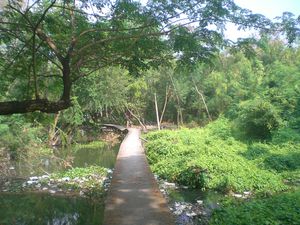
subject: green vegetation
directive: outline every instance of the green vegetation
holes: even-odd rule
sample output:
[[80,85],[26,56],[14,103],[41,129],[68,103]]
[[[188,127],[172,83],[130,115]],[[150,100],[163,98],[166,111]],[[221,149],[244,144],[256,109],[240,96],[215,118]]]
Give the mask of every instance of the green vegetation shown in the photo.
[[72,147],[72,151],[76,152],[77,151],[81,149],[96,149],[103,148],[109,145],[107,144],[109,143],[102,141],[92,141],[94,142],[90,142],[85,144],[77,144],[73,146]]
[[147,155],[153,171],[163,178],[196,188],[210,189],[214,189],[226,192],[230,191],[239,192],[249,191],[259,193],[263,192],[267,193],[282,191],[288,188],[287,183],[283,179],[288,179],[292,184],[300,178],[295,175],[300,173],[300,146],[295,144],[286,144],[276,145],[257,142],[251,143],[246,143],[236,140],[232,135],[229,121],[221,118],[205,127],[196,129],[182,129],[175,131],[168,131],[152,132],[146,135],[147,143],[146,142]]
[[81,168],[73,168],[69,170],[51,175],[52,178],[57,179],[68,177],[71,179],[77,178],[81,178],[85,177],[86,178],[94,176],[101,176],[103,177],[107,175],[107,169],[102,167],[96,166],[89,166],[91,167]]
[[236,224],[245,225],[249,224],[253,225],[284,224],[296,225],[299,224],[300,218],[300,190],[294,192],[286,193],[275,195],[271,197],[260,199],[256,199],[245,202],[231,202],[224,205],[221,209],[217,210],[213,213],[212,218],[210,222],[211,225],[228,224]]
[[[104,193],[105,194],[103,186],[105,180],[108,174],[107,169],[99,166],[88,166],[90,167],[80,168],[78,167],[62,172],[51,174],[50,179],[54,179],[54,183],[56,183],[61,188],[67,190],[72,189],[70,190],[81,192],[86,196],[93,199],[95,201],[103,198]],[[48,183],[49,178],[43,181]]]
[[[137,1],[57,0],[28,0],[29,5],[22,7],[19,0],[13,0],[1,4],[0,21],[0,166],[6,174],[12,173],[8,160],[31,159],[27,166],[32,167],[34,159],[39,164],[50,164],[47,160],[42,161],[39,157],[55,157],[52,149],[58,146],[67,149],[75,145],[68,153],[82,155],[78,150],[85,148],[94,149],[106,146],[103,142],[89,142],[99,139],[102,123],[153,125],[157,124],[158,129],[166,126],[182,128],[175,131],[152,132],[147,135],[147,153],[152,170],[162,177],[194,188],[218,190],[225,193],[250,191],[254,197],[272,195],[269,199],[257,199],[241,204],[240,209],[269,207],[269,201],[287,201],[294,195],[299,198],[298,192],[287,193],[299,186],[300,174],[300,31],[299,16],[286,12],[272,21],[263,16],[237,6],[233,0],[193,0],[167,1],[157,0],[142,2]],[[76,188],[97,188],[108,171],[97,166],[84,168],[75,168],[66,172],[53,175],[55,179],[71,178],[65,185]],[[223,31],[228,23],[237,24],[240,29],[254,28],[258,31],[254,38],[238,39],[235,43],[226,39]],[[233,214],[230,204],[213,216],[217,224],[218,213]],[[70,167],[73,157],[59,159],[64,167]],[[100,157],[111,159],[116,153],[111,152]],[[279,223],[275,216],[269,223]],[[285,210],[290,210],[289,205],[282,204]],[[76,178],[84,180],[82,187]],[[94,160],[94,164],[99,164],[99,160]],[[280,218],[282,213],[275,211]],[[265,215],[257,214],[260,218]]]
[[[236,119],[232,122],[222,117],[202,128],[189,129],[185,128],[173,131],[167,130],[151,132],[144,136],[147,140],[145,145],[151,169],[162,178],[195,188],[210,189],[228,193],[236,192],[240,193],[251,192],[251,199],[239,199],[225,198],[219,208],[214,211],[209,224],[298,224],[300,219],[300,192],[299,188],[300,182],[300,146],[298,141],[299,135],[286,128],[273,133],[273,141],[265,142],[249,140],[244,135],[241,140],[235,137]],[[287,140],[288,136],[295,137]],[[242,134],[238,133],[240,139]]]

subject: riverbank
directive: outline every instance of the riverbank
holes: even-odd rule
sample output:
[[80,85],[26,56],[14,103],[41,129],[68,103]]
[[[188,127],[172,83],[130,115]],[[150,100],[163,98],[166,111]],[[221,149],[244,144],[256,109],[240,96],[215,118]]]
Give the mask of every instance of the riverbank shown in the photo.
[[[33,156],[16,162],[12,161],[7,157],[4,164],[7,168],[9,176],[1,176],[0,189],[0,205],[6,205],[10,207],[9,210],[0,206],[0,224],[7,225],[13,224],[16,219],[24,224],[36,225],[43,224],[68,224],[85,225],[88,220],[90,225],[102,224],[104,208],[104,200],[111,181],[114,165],[120,144],[112,145],[102,141],[95,141],[84,144],[77,144],[68,149],[54,149],[46,154],[37,154]],[[33,208],[29,211],[21,206]],[[34,204],[40,205],[44,209],[42,210]],[[23,216],[26,211],[27,216]],[[32,220],[33,216],[37,220]]]
[[[166,130],[162,131],[151,132],[144,137],[147,141],[145,145],[152,171],[169,184],[165,189],[170,200],[174,214],[179,214],[187,224],[236,224],[234,221],[239,221],[237,224],[259,224],[263,221],[271,221],[271,224],[284,224],[287,219],[278,212],[274,217],[266,213],[259,213],[262,207],[266,212],[275,210],[270,206],[273,201],[282,206],[282,210],[292,218],[290,224],[297,223],[299,216],[300,202],[288,201],[291,196],[299,200],[300,168],[300,148],[299,144],[290,142],[282,144],[254,142],[243,142],[237,139],[232,135],[229,122],[223,119],[214,122],[204,128],[186,129],[188,128],[171,131]],[[199,190],[199,196],[190,201],[174,201],[172,194],[172,186],[195,190]],[[214,201],[212,210],[208,214],[198,201],[206,201],[200,197],[209,191],[222,196]],[[239,213],[247,215],[244,219],[238,220]],[[255,222],[250,220],[259,215]]]
[[23,193],[21,192],[32,193],[36,192],[43,193],[49,193],[55,195],[77,195],[85,197],[100,196],[104,195],[108,189],[110,185],[110,181],[114,170],[98,166],[90,166],[85,168],[81,168],[77,167],[64,172],[49,174],[51,175],[32,176],[27,179],[13,179],[7,180],[0,188],[1,192]]

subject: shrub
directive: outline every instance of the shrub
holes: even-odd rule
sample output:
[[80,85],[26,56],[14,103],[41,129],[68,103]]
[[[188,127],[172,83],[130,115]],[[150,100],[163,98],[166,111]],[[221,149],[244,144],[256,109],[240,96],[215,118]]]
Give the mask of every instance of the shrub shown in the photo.
[[298,130],[293,129],[289,127],[284,127],[275,132],[274,133],[272,137],[272,142],[276,144],[277,144],[288,142],[295,143],[300,143],[300,135]]
[[242,154],[242,155],[248,159],[253,160],[262,157],[270,152],[270,146],[260,142],[258,143],[254,143],[248,146],[248,147],[247,151]]
[[300,218],[300,190],[294,192],[288,193],[284,193],[273,196],[263,199],[254,199],[250,201],[243,202],[239,202],[226,204],[220,209],[215,211],[213,214],[209,224],[213,225],[217,225],[221,224],[226,225],[249,225],[247,224],[256,225],[266,225],[285,224],[294,225],[299,224]]
[[282,154],[273,154],[268,157],[264,160],[264,163],[267,168],[273,169],[279,172],[281,172],[287,170],[293,170],[300,169],[300,152],[298,153],[293,153],[284,155]]
[[232,134],[231,125],[228,119],[224,118],[225,117],[220,117],[219,119],[211,123],[206,126],[206,130],[210,131],[209,132],[209,135],[214,136],[220,138],[224,140],[230,138],[228,137],[232,137]]
[[255,99],[253,100],[249,100],[244,102],[240,104],[238,116],[236,120],[237,127],[242,134],[243,132],[245,137],[255,139],[270,139],[272,132],[277,130],[282,122],[278,111],[270,102],[260,99]]
[[263,166],[264,154],[269,152],[267,145],[263,144],[251,146],[236,140],[230,136],[230,123],[222,118],[221,119],[201,129],[182,129],[174,131],[161,131],[148,133],[146,137],[148,141],[146,144],[147,156],[151,165],[153,172],[166,179],[196,188],[211,189],[215,189],[223,191],[234,191],[241,192],[245,191],[268,192],[276,192],[287,188],[283,182],[282,177],[273,170]]
[[50,176],[56,179],[67,177],[68,177],[71,179],[73,179],[77,177],[79,178],[84,177],[93,176],[91,175],[106,176],[107,174],[107,169],[99,166],[92,166],[83,168],[79,167],[73,168],[72,169],[62,172],[54,174],[53,174]]

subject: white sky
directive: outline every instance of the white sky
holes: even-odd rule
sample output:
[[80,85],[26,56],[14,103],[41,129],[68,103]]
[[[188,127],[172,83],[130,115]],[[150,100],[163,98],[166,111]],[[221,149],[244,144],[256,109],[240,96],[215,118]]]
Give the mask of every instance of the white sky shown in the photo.
[[255,13],[259,13],[262,14],[271,19],[275,18],[276,16],[280,16],[283,12],[287,11],[291,12],[296,15],[300,15],[300,0],[234,0],[236,4],[242,7],[247,8],[251,10]]
[[[297,18],[300,14],[300,0],[234,0],[236,4],[244,8],[250,9],[254,13],[258,13],[264,15],[269,18],[273,19],[277,16],[281,16],[283,12],[287,11],[293,13]],[[256,32],[254,31],[247,31],[249,32],[242,31],[238,31],[236,27],[232,24],[228,24],[227,27],[227,31],[225,32],[225,36],[230,39],[234,41],[239,37],[248,37],[254,34]]]

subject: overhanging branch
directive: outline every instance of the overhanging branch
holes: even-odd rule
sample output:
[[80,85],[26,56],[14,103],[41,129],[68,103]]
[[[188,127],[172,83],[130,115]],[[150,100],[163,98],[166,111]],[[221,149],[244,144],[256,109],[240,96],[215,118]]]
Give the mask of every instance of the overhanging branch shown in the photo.
[[34,100],[30,100],[16,101],[0,102],[0,115],[9,115],[19,113],[26,113],[30,112],[39,111],[47,113],[55,113],[61,110],[66,109],[71,106],[71,101],[61,100],[55,102],[47,100],[48,99],[38,99]]

